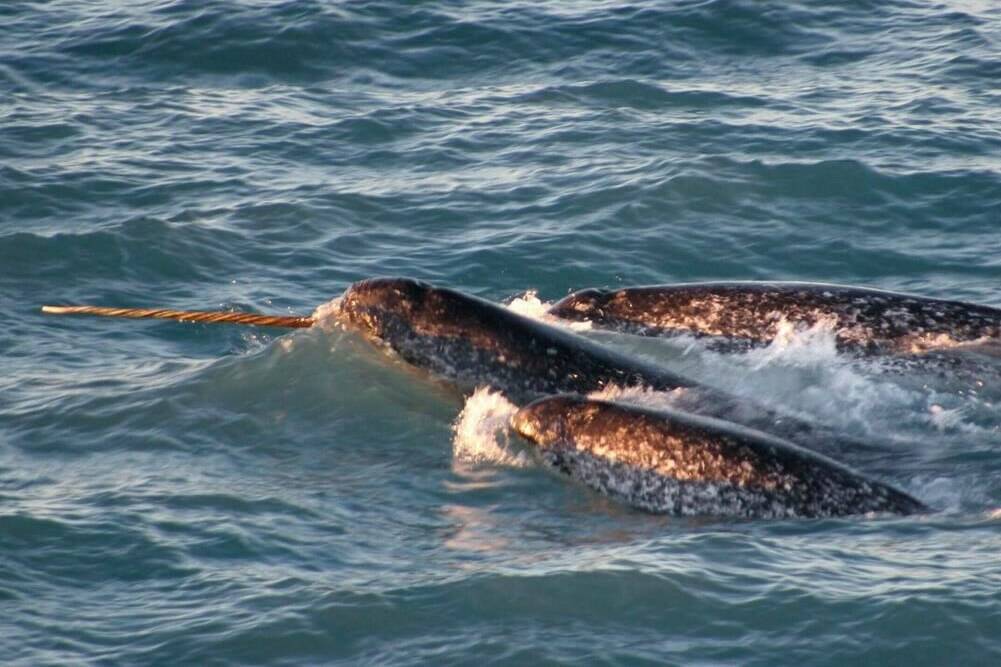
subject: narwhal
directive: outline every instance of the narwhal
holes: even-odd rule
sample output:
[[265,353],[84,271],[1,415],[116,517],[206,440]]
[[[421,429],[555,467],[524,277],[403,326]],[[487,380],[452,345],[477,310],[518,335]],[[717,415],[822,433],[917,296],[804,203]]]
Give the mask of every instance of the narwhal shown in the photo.
[[807,327],[822,324],[832,329],[839,349],[860,353],[917,354],[936,349],[978,345],[987,353],[1001,348],[1001,308],[867,288],[804,282],[707,282],[608,289],[585,289],[571,294],[549,308],[550,315],[573,321],[589,321],[594,327],[647,336],[695,335],[724,337],[741,341],[750,346],[766,344],[775,338],[782,323]]
[[509,420],[514,431],[536,446],[543,463],[614,499],[649,512],[686,516],[715,516],[735,518],[817,518],[876,513],[905,514],[928,511],[920,501],[888,485],[869,478],[833,460],[766,433],[718,420],[667,409],[655,410],[571,395],[541,398],[520,409]]
[[[682,411],[727,420],[771,433],[810,448],[838,455],[851,451],[866,451],[874,448],[815,424],[699,383],[653,363],[617,352],[570,331],[519,315],[502,306],[459,291],[408,278],[374,278],[351,284],[341,298],[335,314],[337,322],[398,355],[406,362],[469,391],[479,386],[492,386],[520,405],[542,396],[567,393],[584,395],[610,387],[641,387],[660,392],[670,392],[672,406]],[[104,308],[91,306],[45,306],[44,312],[154,318],[217,323],[229,322],[285,327],[309,327],[315,322],[312,318],[218,312]]]

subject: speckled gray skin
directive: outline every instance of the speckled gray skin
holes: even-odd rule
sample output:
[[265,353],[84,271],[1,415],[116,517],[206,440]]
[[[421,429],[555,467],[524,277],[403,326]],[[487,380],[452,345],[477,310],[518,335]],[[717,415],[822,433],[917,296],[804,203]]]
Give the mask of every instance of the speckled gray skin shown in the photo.
[[346,290],[339,307],[338,320],[398,354],[405,361],[468,390],[489,385],[520,405],[539,396],[566,393],[588,394],[612,384],[621,387],[645,387],[659,391],[675,391],[675,408],[728,420],[764,430],[840,457],[845,451],[866,452],[875,448],[831,432],[827,428],[784,415],[750,401],[707,387],[662,368],[616,352],[570,332],[519,315],[506,308],[457,291],[406,278],[379,278],[356,282]]
[[739,338],[751,344],[767,343],[773,339],[782,320],[798,325],[811,326],[823,321],[832,325],[840,349],[864,353],[919,353],[932,349],[977,341],[1001,342],[1001,309],[961,302],[927,298],[873,289],[810,283],[782,282],[717,282],[638,287],[611,290],[587,289],[571,294],[551,307],[550,314],[567,320],[592,322],[593,326],[642,335],[661,336],[688,334]]
[[611,383],[622,387],[643,386],[666,391],[696,385],[693,381],[658,367],[614,352],[579,336],[522,316],[494,303],[453,290],[406,278],[376,278],[355,283],[346,290],[339,307],[338,319],[361,332],[370,339],[389,348],[410,364],[456,383],[466,390],[486,384],[500,390],[513,400],[522,401],[544,395],[565,392],[585,393],[597,390]]
[[874,513],[909,514],[928,510],[921,502],[898,490],[864,476],[832,460],[775,437],[718,420],[672,411],[654,411],[637,407],[565,395],[540,399],[519,410],[511,419],[512,429],[537,446],[544,462],[576,480],[608,496],[650,512],[689,516],[695,515],[746,518],[819,518]]

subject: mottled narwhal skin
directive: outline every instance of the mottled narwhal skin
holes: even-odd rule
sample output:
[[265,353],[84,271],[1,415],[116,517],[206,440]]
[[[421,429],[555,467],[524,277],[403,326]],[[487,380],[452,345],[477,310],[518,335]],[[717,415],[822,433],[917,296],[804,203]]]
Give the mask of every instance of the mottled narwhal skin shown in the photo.
[[822,425],[814,425],[695,382],[660,367],[613,351],[578,335],[517,314],[502,306],[450,289],[407,278],[377,278],[358,282],[348,287],[339,305],[338,320],[378,343],[389,347],[408,363],[455,383],[467,390],[486,385],[501,391],[520,405],[541,396],[565,393],[586,394],[613,385],[620,387],[643,387],[658,391],[676,391],[673,405],[681,410],[721,418],[768,431],[810,447],[840,454],[848,450],[864,451],[872,447],[834,433]]
[[687,516],[706,515],[742,518],[819,518],[874,513],[910,514],[928,510],[921,502],[896,489],[866,477],[834,461],[770,435],[717,420],[674,411],[657,411],[621,404],[565,395],[542,398],[524,407],[510,418],[512,429],[537,446],[543,460],[561,472],[602,493],[645,511]]
[[649,336],[664,336],[682,334],[735,337],[754,343],[766,343],[774,339],[782,321],[807,327],[826,321],[833,329],[840,349],[866,353],[919,353],[933,348],[985,340],[1001,342],[1001,309],[963,302],[929,298],[873,289],[814,283],[788,282],[712,282],[611,289],[586,289],[573,293],[551,307],[549,313],[562,319],[591,322],[596,327]]
[[348,288],[339,305],[338,319],[372,339],[389,347],[408,363],[453,381],[468,389],[483,385],[494,386],[513,399],[522,401],[542,395],[569,392],[587,393],[611,384],[626,387],[640,385],[663,391],[695,386],[694,382],[666,370],[617,353],[576,335],[517,314],[499,305],[452,289],[435,287],[422,281],[404,278],[376,278],[357,282]]

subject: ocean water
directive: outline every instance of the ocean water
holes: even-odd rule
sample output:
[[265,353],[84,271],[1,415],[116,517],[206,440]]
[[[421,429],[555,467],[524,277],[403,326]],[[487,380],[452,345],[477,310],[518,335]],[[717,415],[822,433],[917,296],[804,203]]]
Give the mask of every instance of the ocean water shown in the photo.
[[0,662],[6,665],[629,664],[988,665],[1001,660],[1001,359],[973,354],[952,365],[901,369],[839,356],[826,331],[791,332],[760,351],[722,356],[691,340],[658,341],[594,332],[584,334],[707,382],[884,443],[880,457],[843,460],[908,491],[935,509],[926,516],[812,521],[685,520],[637,513],[549,473],[499,427],[511,405],[487,391],[466,398],[394,361],[350,333],[316,327],[299,331],[42,316],[43,303],[251,310],[308,315],[363,277],[403,274],[458,288],[540,315],[546,303],[582,287],[719,279],[792,279],[857,284],[1001,306],[1001,11],[992,0],[902,1],[461,2],[165,1],[143,3],[15,0],[0,6],[0,605]]

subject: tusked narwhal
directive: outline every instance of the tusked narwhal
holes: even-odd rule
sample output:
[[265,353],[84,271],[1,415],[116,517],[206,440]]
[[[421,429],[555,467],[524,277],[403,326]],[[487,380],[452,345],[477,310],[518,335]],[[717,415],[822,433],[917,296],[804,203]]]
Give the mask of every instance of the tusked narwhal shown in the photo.
[[[498,304],[454,290],[407,278],[376,278],[356,282],[347,288],[332,314],[340,325],[356,331],[379,346],[390,349],[404,361],[469,391],[478,386],[494,387],[521,405],[540,396],[568,393],[586,394],[609,387],[642,387],[661,392],[671,392],[672,405],[678,409],[730,421],[768,431],[811,448],[837,453],[872,450],[868,445],[832,432],[829,428],[786,415],[756,403],[698,383],[655,364],[614,351],[577,334],[520,315]],[[183,320],[218,323],[233,322],[286,327],[308,327],[316,322],[311,318],[218,312],[107,308],[91,306],[45,306],[44,312],[71,313]]]

